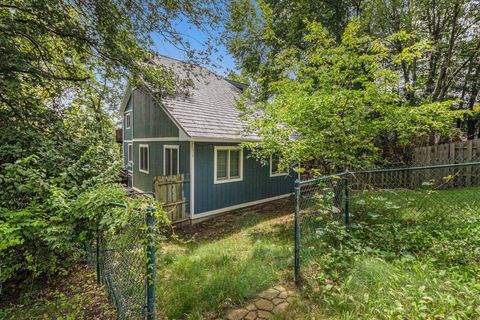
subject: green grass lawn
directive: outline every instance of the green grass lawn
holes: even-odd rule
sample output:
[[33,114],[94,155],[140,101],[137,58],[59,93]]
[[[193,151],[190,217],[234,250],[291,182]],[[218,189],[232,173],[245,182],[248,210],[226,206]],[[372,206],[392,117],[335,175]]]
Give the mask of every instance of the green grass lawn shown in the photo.
[[[282,280],[288,278],[293,256],[292,246],[291,221],[292,215],[286,216],[287,211],[279,205],[274,208],[269,208],[264,213],[248,210],[242,213],[219,218],[216,224],[199,226],[192,230],[199,231],[194,241],[185,242],[171,241],[165,245],[159,256],[157,293],[159,310],[162,316],[170,319],[212,317],[220,314],[226,307],[240,304],[257,293]],[[193,232],[180,236],[185,240],[191,239]]]
[[[462,319],[480,318],[480,188],[466,188],[460,190],[379,192],[352,196],[351,202],[352,224],[348,232],[338,220],[305,217],[302,223],[302,273],[305,283],[301,299],[277,318],[284,319],[407,319]],[[246,211],[237,215],[230,215],[193,228],[180,235],[185,242],[168,241],[159,255],[158,278],[158,306],[161,316],[171,319],[215,318],[231,306],[239,305],[274,283],[292,281],[293,247],[293,226],[292,205],[278,204],[272,207]],[[196,233],[193,241],[187,241]]]

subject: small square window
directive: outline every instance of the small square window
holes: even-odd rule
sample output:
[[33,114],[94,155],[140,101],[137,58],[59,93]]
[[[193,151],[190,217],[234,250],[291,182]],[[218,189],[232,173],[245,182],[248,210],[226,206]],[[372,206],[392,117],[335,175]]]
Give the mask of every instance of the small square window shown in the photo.
[[280,156],[277,154],[272,154],[270,158],[270,175],[271,177],[276,176],[288,175],[288,170],[280,170]]
[[242,177],[243,171],[243,153],[241,148],[237,147],[231,147],[217,146],[215,148],[214,161],[215,165],[214,172],[215,174],[214,179],[214,183],[218,183],[240,181],[244,178]]

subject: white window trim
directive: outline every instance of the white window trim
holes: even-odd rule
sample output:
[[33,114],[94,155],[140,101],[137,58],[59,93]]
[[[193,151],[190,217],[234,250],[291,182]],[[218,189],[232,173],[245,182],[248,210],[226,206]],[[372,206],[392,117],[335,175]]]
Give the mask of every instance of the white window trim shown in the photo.
[[[131,111],[127,111],[129,112],[125,112],[124,119],[125,125],[125,129],[131,129],[132,125],[132,118]],[[127,116],[130,117],[130,124],[128,127],[127,124]]]
[[[127,163],[133,163],[133,143],[127,143]],[[131,154],[130,151],[130,146],[131,148]]]
[[[241,147],[235,146],[215,146],[214,149],[214,184],[228,183],[233,182],[243,181],[243,150]],[[220,150],[229,150],[240,151],[239,160],[239,177],[237,178],[230,179],[230,178],[219,180],[217,178],[217,151]],[[227,177],[231,176],[230,175],[230,161],[228,161],[226,171],[227,169]]]
[[176,149],[177,151],[177,174],[180,174],[180,164],[179,166],[180,154],[179,145],[164,145],[163,152],[163,174],[166,175],[166,163],[165,159],[166,153],[166,149]]
[[273,169],[272,162],[272,155],[270,155],[270,161],[269,165],[270,167],[269,169],[270,177],[272,177],[285,176],[289,174],[288,171],[288,170],[285,172],[273,173],[272,170]]
[[[139,144],[139,172],[147,174],[149,174],[149,145],[147,144]],[[142,170],[141,167],[141,148],[147,148],[147,170]]]

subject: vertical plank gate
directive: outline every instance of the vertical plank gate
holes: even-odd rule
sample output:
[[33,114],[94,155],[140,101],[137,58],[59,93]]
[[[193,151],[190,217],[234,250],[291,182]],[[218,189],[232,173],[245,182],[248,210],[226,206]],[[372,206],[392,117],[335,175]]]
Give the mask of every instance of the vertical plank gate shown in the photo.
[[186,202],[183,191],[184,179],[184,175],[175,175],[171,176],[158,176],[154,177],[154,187],[156,198],[159,202],[163,203],[162,207],[166,210],[168,218],[173,222],[179,222],[188,219],[186,212]]

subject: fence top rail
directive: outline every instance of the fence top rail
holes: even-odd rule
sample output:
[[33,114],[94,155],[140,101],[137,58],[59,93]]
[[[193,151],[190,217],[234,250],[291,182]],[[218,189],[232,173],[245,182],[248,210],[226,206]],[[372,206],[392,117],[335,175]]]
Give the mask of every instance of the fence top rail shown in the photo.
[[316,178],[306,180],[302,180],[296,179],[295,184],[299,186],[307,184],[319,182],[335,177],[342,177],[346,175],[352,174],[352,175],[356,174],[375,173],[393,172],[406,171],[413,171],[429,169],[454,168],[461,167],[465,167],[479,165],[480,167],[480,162],[467,162],[469,163],[447,164],[438,165],[420,166],[407,167],[384,169],[365,170],[355,171],[345,171],[341,173],[334,174],[323,176]]
[[314,178],[306,180],[300,180],[298,179],[294,182],[297,184],[301,186],[301,185],[318,182],[329,179],[330,178],[337,177],[341,177],[346,175],[350,173],[351,172],[340,172],[342,173],[333,174],[325,176],[317,177],[319,178]]
[[409,171],[413,171],[429,169],[453,168],[460,167],[465,167],[469,166],[480,165],[480,162],[467,162],[469,163],[447,164],[436,165],[422,166],[405,167],[397,168],[383,169],[365,170],[349,172],[352,174],[359,173],[369,173],[388,172]]

